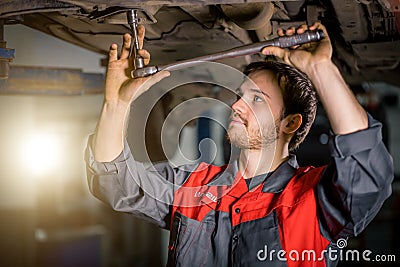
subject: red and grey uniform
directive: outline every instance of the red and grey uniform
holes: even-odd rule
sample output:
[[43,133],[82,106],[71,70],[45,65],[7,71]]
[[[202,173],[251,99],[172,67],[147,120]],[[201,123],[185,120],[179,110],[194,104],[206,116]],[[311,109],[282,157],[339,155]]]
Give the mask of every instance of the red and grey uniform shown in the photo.
[[220,167],[202,163],[196,166],[171,167],[167,162],[148,167],[134,160],[127,144],[119,157],[112,162],[102,163],[94,161],[90,146],[87,150],[88,180],[90,191],[99,199],[110,204],[117,211],[129,212],[138,217],[154,222],[163,228],[170,229],[168,266],[283,266],[335,266],[338,258],[336,243],[338,239],[358,235],[375,216],[391,192],[391,183],[393,179],[393,163],[381,139],[381,124],[369,117],[369,128],[352,134],[333,136],[330,144],[332,160],[329,165],[317,168],[309,167],[299,167],[294,155],[272,173],[254,177],[249,184],[242,178],[235,163]]

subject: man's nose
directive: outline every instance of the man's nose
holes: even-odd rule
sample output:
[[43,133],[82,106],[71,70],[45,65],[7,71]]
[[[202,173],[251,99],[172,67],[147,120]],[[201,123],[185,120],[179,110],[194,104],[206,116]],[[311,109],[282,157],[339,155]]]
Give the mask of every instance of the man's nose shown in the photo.
[[242,97],[239,97],[237,101],[232,104],[232,110],[239,114],[244,114],[246,111],[248,107],[248,105]]

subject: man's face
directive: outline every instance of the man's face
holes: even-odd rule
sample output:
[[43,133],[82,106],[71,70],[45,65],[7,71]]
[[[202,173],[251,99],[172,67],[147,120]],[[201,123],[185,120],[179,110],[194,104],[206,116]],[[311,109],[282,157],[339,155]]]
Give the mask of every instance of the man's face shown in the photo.
[[283,102],[282,93],[274,76],[271,72],[262,70],[250,74],[248,79],[241,86],[238,93],[240,97],[232,106],[233,111],[228,130],[228,135],[230,142],[239,148],[257,150],[268,147],[274,144],[279,135],[280,126],[280,122],[282,118]]

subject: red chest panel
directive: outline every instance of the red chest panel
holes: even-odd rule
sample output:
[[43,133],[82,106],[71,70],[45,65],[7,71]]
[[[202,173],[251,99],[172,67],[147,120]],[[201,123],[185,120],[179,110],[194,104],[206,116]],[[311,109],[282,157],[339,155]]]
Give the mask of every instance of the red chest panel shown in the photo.
[[[317,260],[330,243],[321,235],[318,222],[316,198],[314,190],[324,169],[320,168],[316,169],[310,167],[298,169],[283,191],[279,193],[262,192],[263,183],[249,192],[245,181],[237,173],[232,185],[214,186],[206,185],[220,173],[224,171],[226,167],[218,167],[210,165],[202,164],[199,167],[175,193],[174,199],[173,214],[177,211],[184,216],[194,220],[201,221],[212,210],[230,213],[232,227],[268,216],[274,210],[277,215],[282,248],[287,252],[288,266],[292,267],[302,265],[305,261],[290,260],[296,255],[288,255],[292,251],[300,252],[307,250],[314,250]],[[325,262],[322,257],[319,262],[309,261],[310,266],[325,266]]]

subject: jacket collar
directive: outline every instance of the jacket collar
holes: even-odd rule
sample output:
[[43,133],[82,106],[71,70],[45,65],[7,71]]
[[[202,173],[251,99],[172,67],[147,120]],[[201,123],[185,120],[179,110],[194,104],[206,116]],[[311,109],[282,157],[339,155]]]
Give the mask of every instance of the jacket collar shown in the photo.
[[213,186],[231,186],[233,183],[237,173],[238,173],[238,164],[237,160],[227,165],[227,166],[225,170],[214,178],[208,185]]
[[[295,155],[291,154],[288,160],[281,164],[265,181],[262,188],[262,192],[278,193],[282,191],[285,187],[289,181],[295,174],[298,168],[299,168],[296,157]],[[265,174],[266,178],[268,174]]]
[[[270,173],[263,174],[260,176],[264,176],[263,181],[265,181],[262,188],[262,192],[277,193],[282,191],[285,187],[289,181],[294,175],[299,167],[297,162],[296,155],[291,154],[288,160],[281,164],[274,172]],[[228,186],[232,185],[238,172],[238,162],[237,160],[226,166],[225,170],[209,183],[207,184],[210,186]]]

